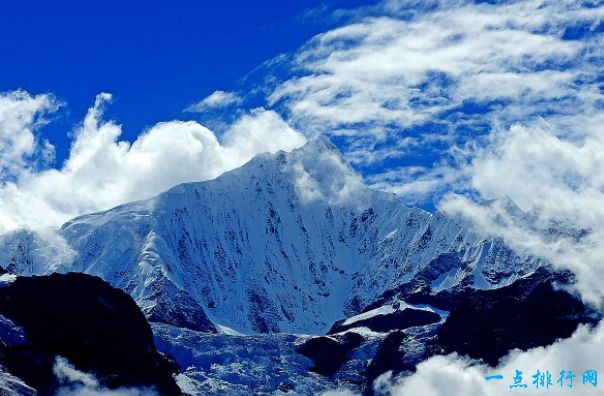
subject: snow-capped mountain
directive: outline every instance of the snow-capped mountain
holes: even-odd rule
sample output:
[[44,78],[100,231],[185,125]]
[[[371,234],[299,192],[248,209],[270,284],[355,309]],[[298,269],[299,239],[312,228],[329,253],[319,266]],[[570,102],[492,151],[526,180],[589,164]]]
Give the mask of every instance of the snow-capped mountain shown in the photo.
[[99,276],[131,294],[150,320],[203,331],[233,331],[245,334],[278,332],[316,334],[326,333],[335,321],[357,314],[385,291],[398,287],[445,254],[455,256],[456,264],[443,269],[432,286],[440,289],[452,287],[470,276],[473,287],[481,289],[504,285],[533,270],[542,263],[537,259],[513,252],[497,240],[486,239],[472,232],[463,221],[405,206],[396,195],[368,188],[326,138],[319,138],[290,153],[261,154],[243,166],[211,181],[181,184],[153,198],[123,205],[107,211],[77,217],[63,225],[56,236],[20,231],[0,237],[0,265],[19,275],[46,274],[52,272],[83,272]]

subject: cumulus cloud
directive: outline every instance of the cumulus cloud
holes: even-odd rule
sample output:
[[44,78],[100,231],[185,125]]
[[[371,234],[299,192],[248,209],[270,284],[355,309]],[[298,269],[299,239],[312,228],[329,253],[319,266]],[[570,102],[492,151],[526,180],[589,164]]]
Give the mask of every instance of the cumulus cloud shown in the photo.
[[[604,6],[599,2],[531,0],[480,2],[450,0],[418,1],[387,0],[376,6],[349,12],[352,22],[314,37],[292,57],[292,76],[268,88],[267,106],[250,111],[228,125],[221,139],[203,125],[192,121],[171,121],[155,125],[131,143],[119,140],[122,126],[102,119],[102,107],[111,97],[101,94],[76,132],[70,155],[61,169],[40,169],[54,151],[35,131],[60,104],[50,95],[32,96],[22,91],[0,94],[0,231],[25,226],[56,225],[74,215],[153,195],[179,182],[210,179],[249,160],[257,152],[296,148],[309,136],[326,133],[339,140],[348,159],[369,172],[368,181],[376,187],[396,192],[413,202],[446,190],[456,190],[438,204],[444,212],[469,218],[481,233],[501,236],[511,247],[546,258],[557,267],[571,269],[578,277],[578,290],[586,301],[597,304],[603,301],[604,258],[604,130],[604,119],[601,71],[604,56],[601,30]],[[391,387],[391,392],[409,394],[503,394],[507,387],[484,381],[485,367],[451,356],[433,358],[419,366],[417,374]],[[514,352],[498,370],[507,377],[517,368],[548,370],[600,368],[594,358],[602,355],[602,326],[593,332],[581,327],[571,339],[523,354]],[[187,109],[193,112],[205,112],[244,104],[237,93],[217,91]],[[300,187],[310,201],[325,194],[315,177],[298,170]],[[507,198],[519,204],[528,214],[510,213]],[[279,57],[272,65],[290,61],[289,57]],[[400,159],[402,163],[384,170]]]
[[[20,165],[18,161],[11,162],[13,178],[3,178],[0,187],[0,233],[19,227],[38,228],[56,226],[76,215],[108,208],[129,201],[150,197],[178,183],[212,179],[227,171],[243,164],[260,152],[286,150],[301,146],[305,141],[304,136],[291,128],[274,111],[257,108],[237,119],[220,139],[209,129],[194,121],[171,121],[158,123],[142,133],[131,143],[119,140],[123,128],[114,122],[103,120],[103,108],[111,99],[111,94],[104,93],[97,96],[95,103],[89,110],[82,124],[75,129],[69,156],[60,168],[47,168],[40,170],[30,167],[25,159]],[[23,158],[37,151],[35,133],[38,117],[52,108],[48,97],[42,96],[37,99],[23,93],[9,94],[4,105],[8,108],[21,104],[23,114],[14,121],[8,119],[7,124],[24,136],[25,143],[4,144],[2,154],[11,158]],[[0,114],[7,114],[9,110],[0,110]],[[23,97],[30,98],[23,104]]]
[[185,111],[192,112],[198,112],[200,113],[208,110],[212,110],[226,107],[234,105],[240,105],[243,101],[241,97],[237,94],[233,92],[230,92],[218,90],[211,94],[200,101],[188,107]]
[[[592,395],[601,394],[601,383],[594,387],[589,383],[583,384],[582,374],[588,370],[596,370],[600,376],[604,369],[601,357],[604,352],[604,325],[600,324],[597,328],[591,330],[584,326],[579,327],[572,337],[550,346],[535,348],[526,352],[512,351],[498,367],[492,368],[461,358],[456,355],[436,356],[419,364],[416,371],[413,375],[395,381],[387,374],[377,379],[373,386],[379,394],[400,395],[463,396],[472,394],[488,396],[514,394],[537,395],[541,394],[566,395],[573,393],[581,395]],[[538,388],[533,384],[533,376],[538,370],[543,373],[549,371],[552,377],[552,385],[548,389]],[[562,370],[567,372],[571,370],[577,377],[573,380],[573,389],[568,388],[568,381],[564,380],[562,389],[557,381]],[[509,389],[517,370],[523,371],[523,383],[528,385],[526,389]],[[485,376],[502,375],[504,379],[486,381]]]

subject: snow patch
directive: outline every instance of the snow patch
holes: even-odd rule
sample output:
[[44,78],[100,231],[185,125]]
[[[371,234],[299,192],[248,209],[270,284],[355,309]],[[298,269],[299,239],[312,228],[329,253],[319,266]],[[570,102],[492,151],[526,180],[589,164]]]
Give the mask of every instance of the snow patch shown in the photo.
[[17,276],[13,274],[4,274],[0,276],[0,288],[8,286],[10,283],[14,282],[17,278]]

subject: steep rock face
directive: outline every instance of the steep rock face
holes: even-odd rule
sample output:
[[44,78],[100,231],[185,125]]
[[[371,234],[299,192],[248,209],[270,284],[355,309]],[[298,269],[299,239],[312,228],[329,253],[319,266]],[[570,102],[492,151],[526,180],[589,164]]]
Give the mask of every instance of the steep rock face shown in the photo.
[[360,335],[352,332],[337,336],[324,336],[312,338],[305,342],[299,347],[298,352],[314,360],[314,366],[310,367],[310,371],[329,376],[334,375],[349,358],[349,352],[358,347],[366,340]]
[[25,384],[23,381],[9,373],[4,367],[0,366],[0,395],[5,396],[34,396],[38,394],[35,389]]
[[[550,345],[559,339],[570,337],[580,324],[592,326],[601,320],[603,313],[583,303],[581,299],[565,290],[575,280],[569,272],[554,272],[551,268],[543,267],[509,285],[494,289],[480,290],[470,287],[471,279],[460,282],[454,287],[443,290],[434,281],[451,268],[451,262],[442,256],[435,265],[435,271],[422,271],[412,282],[385,293],[360,314],[334,324],[332,331],[335,336],[357,332],[375,337],[380,333],[383,338],[365,373],[365,380],[360,389],[366,394],[373,394],[373,380],[386,371],[393,370],[395,375],[412,372],[418,363],[434,355],[444,355],[458,353],[494,366],[513,349],[527,350],[536,347]],[[421,308],[425,314],[434,315],[434,320],[425,322],[418,321],[409,326],[408,320],[401,320],[401,315],[413,308]],[[347,356],[353,355],[354,350],[347,350]]]
[[83,274],[70,273],[46,276],[20,277],[4,283],[0,290],[0,329],[2,339],[0,345],[0,360],[7,370],[43,395],[53,394],[58,385],[53,370],[56,357],[65,358],[79,370],[94,374],[101,385],[110,388],[137,386],[155,387],[161,395],[181,395],[172,375],[178,370],[174,363],[159,353],[154,346],[151,329],[144,316],[131,298],[121,290],[115,289],[99,278]]
[[512,349],[525,350],[554,343],[557,339],[570,337],[580,324],[595,325],[601,318],[601,314],[584,304],[580,299],[557,287],[561,275],[547,273],[541,270],[504,288],[486,291],[473,291],[463,296],[451,311],[438,334],[431,344],[432,354],[446,354],[454,352],[476,359],[481,359],[486,363],[493,366]]
[[473,287],[489,288],[506,284],[541,265],[538,259],[512,252],[496,240],[485,240],[474,234],[460,221],[404,206],[395,195],[369,189],[343,160],[332,144],[327,139],[318,139],[291,153],[262,154],[243,166],[212,181],[179,185],[152,199],[126,204],[107,211],[78,217],[63,225],[59,232],[69,246],[57,247],[35,234],[20,232],[0,237],[0,261],[6,262],[12,272],[24,275],[74,271],[96,275],[131,294],[146,315],[155,321],[211,332],[215,330],[212,323],[248,334],[269,332],[324,333],[335,321],[358,313],[386,290],[393,289],[408,281],[444,253],[453,256],[459,265],[440,281],[445,289],[455,284],[454,272],[461,268],[473,275]]
[[375,357],[368,366],[365,372],[365,381],[363,385],[363,394],[372,394],[372,386],[375,379],[382,374],[388,371],[400,372],[406,369],[413,369],[413,367],[405,361],[405,349],[400,347],[404,343],[405,335],[403,331],[394,331],[389,334],[380,345]]

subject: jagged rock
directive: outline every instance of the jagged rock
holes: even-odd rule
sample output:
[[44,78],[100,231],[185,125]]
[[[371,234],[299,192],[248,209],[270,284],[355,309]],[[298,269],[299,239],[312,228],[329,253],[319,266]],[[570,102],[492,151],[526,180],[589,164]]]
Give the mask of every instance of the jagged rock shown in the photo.
[[20,379],[9,373],[6,368],[0,365],[0,395],[5,396],[35,396],[38,394],[35,389],[27,385]]
[[334,375],[348,358],[349,352],[363,343],[364,338],[356,333],[350,332],[340,336],[329,336],[315,337],[308,340],[299,347],[298,352],[305,356],[313,359],[314,365],[309,370],[322,375],[330,376]]
[[[423,303],[447,312],[482,296],[476,292],[505,286],[545,265],[544,260],[510,249],[499,239],[477,235],[464,220],[405,206],[395,195],[368,188],[326,139],[318,139],[291,153],[261,154],[243,166],[210,181],[178,185],[151,199],[128,203],[106,211],[80,216],[64,224],[50,243],[43,235],[23,230],[0,236],[0,263],[20,276],[75,271],[96,275],[129,294],[159,330],[176,326],[175,334],[187,334],[186,340],[203,340],[203,345],[220,348],[210,354],[193,346],[176,345],[186,341],[179,336],[169,342],[162,336],[164,350],[178,350],[180,361],[188,362],[186,376],[209,393],[248,394],[251,382],[264,392],[290,388],[285,367],[277,345],[283,334],[324,334],[337,319],[356,317],[399,300],[418,307]],[[299,349],[315,360],[314,370],[331,377],[308,375],[314,380],[337,380],[341,366],[361,374],[372,357],[377,359],[366,374],[372,377],[385,367],[412,367],[431,353],[459,348],[452,342],[435,343],[428,351],[427,346],[438,331],[444,314],[417,312],[412,308],[360,320],[355,323],[383,332],[404,329],[406,336],[385,337],[394,349],[384,347],[376,357],[373,353],[385,333],[368,335],[366,342],[343,320],[332,331],[348,331],[347,335],[310,339]],[[296,391],[312,393],[319,389],[315,382]],[[278,371],[278,383],[263,380]],[[290,357],[293,341],[289,340],[285,356]],[[511,208],[519,219],[526,214]],[[461,324],[447,330],[454,334]],[[262,364],[253,360],[262,355]],[[244,376],[241,367],[249,369]]]
[[563,290],[554,288],[554,275],[547,275],[541,271],[533,275],[518,281],[509,286],[494,290],[470,292],[460,300],[450,314],[433,342],[432,353],[448,353],[455,352],[476,359],[481,359],[490,365],[496,365],[499,359],[515,348],[525,350],[540,346],[550,345],[558,339],[570,337],[580,323],[595,324],[602,316],[584,305],[580,299]]
[[362,388],[365,394],[372,394],[372,385],[375,379],[380,375],[388,371],[400,372],[406,369],[411,369],[405,360],[405,351],[401,349],[401,345],[405,337],[405,333],[401,331],[396,331],[389,334],[384,340],[377,351],[376,355],[367,368],[365,372],[365,381]]
[[386,330],[395,320],[385,320],[389,316],[401,315],[410,308],[398,309],[399,299],[404,299],[415,304],[428,306],[446,316],[444,323],[440,323],[440,316],[433,312],[423,311],[434,315],[435,321],[412,328],[405,332],[393,331],[385,337],[365,373],[364,392],[372,395],[371,383],[380,375],[390,370],[397,374],[403,371],[412,371],[418,363],[436,354],[447,354],[455,352],[476,359],[481,359],[488,364],[496,365],[499,359],[515,348],[525,350],[536,347],[550,345],[558,339],[570,337],[579,324],[596,324],[602,315],[582,302],[579,298],[558,287],[573,282],[573,277],[567,272],[554,272],[546,268],[540,268],[536,272],[509,285],[497,289],[477,290],[468,286],[467,282],[459,282],[455,287],[434,293],[428,285],[449,267],[440,265],[430,276],[421,276],[419,281],[413,280],[414,285],[401,287],[386,293],[361,314],[349,319],[335,323],[331,331],[337,332],[356,327],[368,327],[376,331],[376,321]]
[[187,291],[177,289],[167,278],[163,277],[153,284],[153,290],[149,295],[149,300],[155,302],[142,310],[151,322],[156,322],[169,324],[198,331],[209,333],[216,333],[216,329],[212,323],[207,317],[204,310],[199,305],[190,295]]

